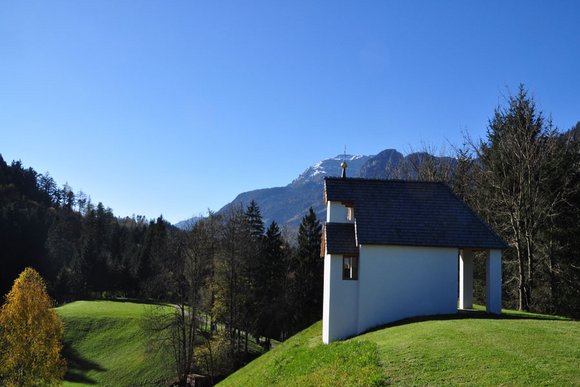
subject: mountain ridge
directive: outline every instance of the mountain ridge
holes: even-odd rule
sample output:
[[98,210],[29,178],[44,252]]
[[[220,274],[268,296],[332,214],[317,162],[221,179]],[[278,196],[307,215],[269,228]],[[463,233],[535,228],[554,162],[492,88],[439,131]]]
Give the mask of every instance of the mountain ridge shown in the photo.
[[[237,206],[245,207],[254,199],[260,208],[263,219],[266,226],[275,220],[280,226],[292,229],[296,229],[311,206],[320,220],[324,219],[325,209],[323,202],[323,182],[325,176],[341,176],[341,161],[347,162],[347,177],[377,178],[384,179],[394,178],[400,171],[405,162],[416,163],[430,158],[438,160],[453,159],[448,157],[437,157],[424,152],[411,153],[405,156],[395,149],[386,149],[375,155],[354,155],[346,154],[324,159],[308,167],[291,182],[285,186],[280,187],[262,188],[240,193],[230,202],[217,211],[218,214],[224,214]],[[195,217],[176,223],[176,226],[185,229],[191,227],[201,217]]]
[[304,170],[299,176],[286,186],[258,189],[238,194],[235,199],[220,209],[217,213],[222,215],[236,206],[247,206],[253,199],[258,203],[265,225],[275,221],[280,225],[292,228],[296,228],[311,206],[320,220],[324,213],[324,207],[322,198],[323,182],[324,176],[340,176],[341,170],[340,165],[344,159],[348,165],[347,174],[352,177],[358,177],[360,169],[371,156],[359,155],[339,155],[334,157],[322,160]]

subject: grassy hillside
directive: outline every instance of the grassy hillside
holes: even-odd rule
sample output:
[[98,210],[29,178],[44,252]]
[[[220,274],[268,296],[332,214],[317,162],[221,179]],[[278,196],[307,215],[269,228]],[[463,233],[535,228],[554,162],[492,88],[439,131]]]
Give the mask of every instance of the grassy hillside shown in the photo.
[[345,341],[324,345],[321,341],[321,322],[317,323],[257,359],[222,382],[223,386],[258,385],[375,385],[393,384],[414,385],[456,385],[460,384],[479,385],[580,385],[580,322],[549,316],[508,311],[499,319],[479,311],[429,319],[415,319],[392,325]]
[[172,370],[166,353],[156,354],[147,350],[147,338],[142,329],[142,316],[146,313],[154,313],[154,308],[146,304],[118,301],[77,301],[56,309],[64,323],[65,354],[67,358],[69,369],[65,377],[65,385],[90,384],[116,386],[143,385],[158,385],[169,379]]

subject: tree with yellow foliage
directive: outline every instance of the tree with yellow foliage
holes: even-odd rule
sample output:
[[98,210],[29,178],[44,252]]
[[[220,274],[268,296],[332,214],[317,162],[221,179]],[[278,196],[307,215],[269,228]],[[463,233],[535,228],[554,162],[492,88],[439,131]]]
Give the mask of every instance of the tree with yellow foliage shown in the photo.
[[47,293],[45,284],[41,276],[33,268],[26,268],[15,281],[11,290],[8,294],[5,303],[0,310],[0,384],[11,386],[23,386],[60,384],[66,370],[66,363],[61,354],[62,346],[61,341],[63,334],[63,324],[53,309],[54,303]]

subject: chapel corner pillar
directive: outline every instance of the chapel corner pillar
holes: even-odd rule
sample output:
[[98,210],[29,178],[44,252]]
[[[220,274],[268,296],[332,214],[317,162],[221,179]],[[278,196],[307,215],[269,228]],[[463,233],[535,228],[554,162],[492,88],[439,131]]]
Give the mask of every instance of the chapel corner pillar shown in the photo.
[[488,251],[486,262],[486,309],[488,313],[501,314],[502,304],[502,251],[498,249],[493,249]]
[[459,252],[459,309],[473,309],[473,269],[474,251],[469,249],[461,249]]

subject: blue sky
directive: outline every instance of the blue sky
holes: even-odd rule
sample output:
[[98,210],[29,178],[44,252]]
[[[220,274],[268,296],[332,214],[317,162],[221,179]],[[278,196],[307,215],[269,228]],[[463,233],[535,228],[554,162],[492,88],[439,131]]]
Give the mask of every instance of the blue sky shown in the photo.
[[574,1],[227,1],[134,1],[20,1],[0,3],[0,154],[8,161],[18,159],[42,173],[48,171],[60,185],[66,182],[108,206],[119,216],[142,214],[151,218],[162,214],[172,223],[223,205],[245,190],[285,185],[316,161],[342,153],[345,144],[349,153],[374,154],[388,147],[407,152],[427,144],[436,148],[462,142],[462,130],[481,138],[493,109],[524,82],[540,107],[560,129],[568,129],[580,119],[580,2]]

